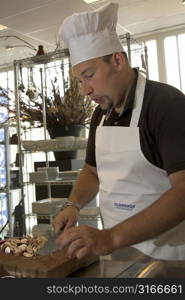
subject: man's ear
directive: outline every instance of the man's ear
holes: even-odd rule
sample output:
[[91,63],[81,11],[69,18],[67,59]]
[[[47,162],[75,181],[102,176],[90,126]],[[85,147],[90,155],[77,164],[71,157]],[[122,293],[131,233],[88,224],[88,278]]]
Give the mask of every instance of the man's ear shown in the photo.
[[126,61],[124,55],[120,52],[115,52],[114,54],[113,52],[112,59],[112,63],[115,68],[117,71],[121,71],[125,65],[126,63]]

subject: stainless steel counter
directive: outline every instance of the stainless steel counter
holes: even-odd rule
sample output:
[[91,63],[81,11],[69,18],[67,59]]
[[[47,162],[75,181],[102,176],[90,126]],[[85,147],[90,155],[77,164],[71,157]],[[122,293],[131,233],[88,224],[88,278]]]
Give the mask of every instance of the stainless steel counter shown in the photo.
[[93,264],[87,267],[77,271],[71,274],[69,277],[77,277],[96,278],[113,278],[117,277],[123,272],[127,269],[128,269],[132,262],[113,261],[105,260],[100,260],[100,261]]
[[124,256],[120,259],[120,254],[113,256],[101,257],[99,262],[94,263],[86,268],[79,270],[71,274],[69,277],[75,277],[98,278],[162,278],[185,278],[185,261],[166,261],[156,260],[150,257],[144,255],[133,248],[129,248],[124,251]]
[[[113,254],[115,255],[109,255],[104,257],[100,257],[100,258],[99,262],[97,262],[91,265],[86,268],[79,270],[71,274],[70,277],[77,277],[102,278],[129,277],[135,277],[136,270],[135,269],[133,270],[135,264],[137,263],[137,269],[140,269],[145,263],[151,259],[147,257],[147,261],[143,254],[132,248],[128,248],[123,251],[118,251]],[[130,274],[130,270],[132,270],[132,274]]]

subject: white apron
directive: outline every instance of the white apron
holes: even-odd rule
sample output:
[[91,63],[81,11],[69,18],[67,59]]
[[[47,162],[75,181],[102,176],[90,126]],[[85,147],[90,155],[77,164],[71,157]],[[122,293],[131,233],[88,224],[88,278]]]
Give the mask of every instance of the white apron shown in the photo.
[[[136,89],[134,107],[131,120],[130,127],[114,126],[103,126],[104,116],[96,130],[96,156],[97,168],[100,184],[99,196],[100,202],[100,208],[104,225],[104,228],[110,228],[141,211],[154,202],[166,191],[171,187],[169,179],[165,171],[151,164],[144,156],[141,149],[138,123],[141,111],[144,95],[146,80],[144,76],[139,73]],[[145,254],[157,259],[174,260],[181,260],[185,259],[185,222],[182,223],[170,230],[154,239],[133,245],[136,248]]]

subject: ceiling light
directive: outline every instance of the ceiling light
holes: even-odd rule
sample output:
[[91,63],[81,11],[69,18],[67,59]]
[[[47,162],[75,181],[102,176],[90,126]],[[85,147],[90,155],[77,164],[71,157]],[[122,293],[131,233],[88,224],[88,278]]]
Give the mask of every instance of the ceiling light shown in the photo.
[[7,45],[5,48],[6,48],[6,50],[10,51],[14,50],[14,46]]
[[184,5],[185,5],[185,0],[181,0],[181,2],[180,3]]
[[0,24],[0,30],[3,30],[8,28],[8,27]]
[[100,0],[82,0],[85,2],[88,4],[90,4],[98,1]]
[[[35,47],[25,40],[17,36],[13,35],[0,35],[0,38],[4,38],[6,39],[11,38],[15,38],[24,43],[25,45],[24,44],[24,48],[25,46],[30,48],[31,49],[35,51],[37,51],[37,49]],[[13,48],[16,47],[22,47],[23,45],[15,45],[17,46],[13,46]]]

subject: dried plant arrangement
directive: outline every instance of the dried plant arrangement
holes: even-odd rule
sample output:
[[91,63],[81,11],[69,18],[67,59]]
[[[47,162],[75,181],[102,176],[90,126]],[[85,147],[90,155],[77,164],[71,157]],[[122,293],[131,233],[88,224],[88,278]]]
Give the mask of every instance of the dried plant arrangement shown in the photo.
[[[13,92],[7,89],[3,88],[0,85],[0,104],[1,108],[0,113],[0,124],[2,124],[6,123],[9,118],[10,118],[14,119],[15,111],[14,107],[14,103],[12,99],[13,95]],[[13,109],[13,113],[12,111]]]
[[[53,126],[58,126],[67,128],[71,125],[81,125],[85,126],[90,123],[91,117],[95,107],[95,104],[87,97],[82,96],[80,93],[79,86],[77,80],[73,76],[71,70],[69,70],[68,85],[62,97],[61,94],[59,84],[57,77],[50,81],[52,87],[49,96],[44,95],[45,106],[46,110],[46,119],[47,127],[50,128]],[[26,90],[22,85],[19,86],[20,92],[19,94],[20,112],[21,121],[27,123],[31,127],[43,127],[43,94],[35,84],[34,84]],[[10,104],[12,105],[8,105],[9,116],[10,122],[16,122],[16,118],[15,105]],[[7,107],[7,103],[3,105]],[[7,100],[11,100],[8,97]]]

